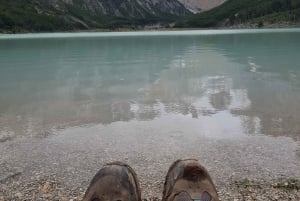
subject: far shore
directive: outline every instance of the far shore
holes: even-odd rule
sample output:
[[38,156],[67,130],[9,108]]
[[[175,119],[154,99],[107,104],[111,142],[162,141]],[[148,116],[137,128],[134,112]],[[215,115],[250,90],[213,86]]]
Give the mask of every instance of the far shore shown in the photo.
[[209,27],[205,28],[197,27],[179,28],[175,27],[163,27],[151,26],[131,28],[126,28],[104,29],[106,28],[98,29],[89,29],[67,30],[47,31],[43,32],[43,31],[39,32],[37,31],[35,32],[23,30],[16,32],[11,31],[13,30],[1,30],[0,28],[0,34],[10,34],[43,33],[71,33],[92,32],[131,32],[152,31],[176,31],[197,30],[219,30],[240,29],[266,29],[287,28],[300,28],[300,23],[296,23],[282,22],[284,23],[268,24],[264,24],[264,26],[259,27],[255,24],[240,24],[232,26],[214,27]]

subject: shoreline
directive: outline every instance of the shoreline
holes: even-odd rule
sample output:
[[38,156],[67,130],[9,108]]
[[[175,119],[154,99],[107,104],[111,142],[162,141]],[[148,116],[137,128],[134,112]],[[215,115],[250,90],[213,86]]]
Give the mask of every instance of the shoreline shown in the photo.
[[182,133],[168,133],[168,127],[158,126],[143,122],[138,122],[133,126],[124,122],[119,122],[104,126],[99,125],[83,127],[66,128],[44,138],[18,139],[0,144],[0,150],[3,154],[0,160],[0,167],[2,174],[0,181],[0,201],[20,200],[48,200],[77,201],[81,200],[90,181],[95,174],[105,163],[115,161],[122,161],[130,165],[137,173],[141,185],[143,201],[160,201],[165,174],[172,162],[180,158],[196,158],[207,168],[215,183],[222,201],[257,200],[265,201],[284,200],[298,201],[300,197],[300,173],[298,168],[300,163],[299,158],[295,152],[299,147],[297,142],[288,137],[248,136],[231,139],[213,139],[190,132]]
[[265,24],[265,25],[261,27],[257,27],[257,25],[255,24],[239,24],[231,26],[219,27],[210,27],[206,28],[194,27],[186,28],[164,27],[154,27],[138,28],[134,29],[130,28],[126,28],[106,29],[90,29],[68,30],[62,31],[56,30],[58,31],[44,32],[40,32],[22,31],[14,33],[11,31],[4,30],[0,30],[0,35],[3,34],[15,35],[16,34],[26,34],[47,33],[87,33],[102,32],[106,33],[113,32],[133,32],[154,31],[183,31],[204,30],[233,30],[254,29],[271,29],[292,28],[300,28],[300,23],[279,23],[277,24]]

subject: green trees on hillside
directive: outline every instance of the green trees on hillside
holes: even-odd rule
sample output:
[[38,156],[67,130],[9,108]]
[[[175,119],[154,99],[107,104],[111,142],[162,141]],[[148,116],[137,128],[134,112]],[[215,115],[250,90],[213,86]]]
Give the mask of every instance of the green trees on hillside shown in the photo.
[[[61,1],[58,1],[60,9],[55,8],[49,4],[49,0],[0,0],[0,31],[17,32],[27,31],[32,32],[61,31],[66,30],[100,28],[113,29],[123,27],[133,29],[148,24],[165,23],[166,27],[171,22],[173,22],[176,18],[170,14],[160,13],[158,17],[149,14],[145,17],[141,18],[137,17],[128,17],[104,16],[98,13],[94,13],[87,9],[84,4],[84,0],[73,0],[73,4],[66,4]],[[189,16],[180,20],[176,23],[176,27],[205,27],[228,26],[247,23],[256,24],[259,28],[268,23],[289,22],[296,22],[300,23],[300,0],[227,0],[224,4],[209,11],[194,15]],[[108,0],[102,2],[112,3]]]
[[66,20],[59,16],[51,15],[44,13],[38,13],[39,3],[38,1],[30,0],[18,0],[14,1],[0,0],[0,30],[9,30],[12,32],[18,32],[22,30],[35,31],[44,31],[59,30],[63,30],[70,27]]
[[[93,4],[88,4],[83,0],[73,0],[71,5],[62,1],[57,1],[56,6],[52,4],[50,0],[0,0],[0,32],[41,32],[72,30],[94,29],[101,28],[107,29],[126,28],[134,28],[146,25],[160,23],[167,23],[174,22],[177,16],[167,12],[162,12],[155,15],[148,11],[144,13],[140,13],[134,10],[131,11],[125,10],[129,8],[125,8],[124,13],[129,12],[133,15],[133,11],[137,12],[132,16],[130,15],[122,17],[118,17],[113,14],[114,12],[113,7],[122,4],[123,0],[114,1],[108,0],[103,0],[100,2],[110,5],[105,5],[112,11],[109,15],[105,15],[99,11],[92,8],[88,8],[87,5],[91,5]],[[159,12],[159,8],[153,8],[158,12]],[[139,11],[145,9],[139,7]],[[120,7],[121,10],[124,7]],[[135,5],[140,5],[136,3]]]
[[178,22],[175,26],[182,27],[206,27],[221,26],[225,26],[243,23],[255,21],[259,20],[260,22],[267,20],[267,22],[272,23],[279,21],[299,21],[300,17],[299,13],[300,5],[300,0],[229,0],[220,6],[209,11],[205,12],[189,17]]

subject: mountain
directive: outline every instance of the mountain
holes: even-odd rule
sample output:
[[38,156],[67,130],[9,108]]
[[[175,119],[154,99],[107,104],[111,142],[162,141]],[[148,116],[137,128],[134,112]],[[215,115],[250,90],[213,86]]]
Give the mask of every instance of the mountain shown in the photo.
[[226,0],[179,0],[183,5],[191,11],[191,12],[196,13],[208,10],[220,5],[221,4]]
[[240,24],[251,24],[256,25],[260,27],[264,25],[264,23],[268,24],[289,23],[300,23],[300,0],[228,0],[219,6],[208,11],[191,16],[189,16],[184,19],[177,22],[175,26],[178,27],[203,27],[232,26]]
[[96,29],[105,29],[126,28],[130,29],[141,28],[147,25],[154,25],[167,26],[176,21],[175,27],[217,27],[236,26],[246,24],[261,26],[265,24],[288,23],[296,23],[300,24],[300,0],[0,0],[0,32],[6,32],[10,33],[21,32],[41,32],[73,30]]
[[177,0],[8,0],[0,0],[0,31],[11,30],[16,32],[23,31],[50,31],[80,29],[107,28],[126,27],[135,27],[140,25],[155,24],[159,23],[166,24],[174,21],[180,17],[191,14],[191,12],[184,7],[184,5]]

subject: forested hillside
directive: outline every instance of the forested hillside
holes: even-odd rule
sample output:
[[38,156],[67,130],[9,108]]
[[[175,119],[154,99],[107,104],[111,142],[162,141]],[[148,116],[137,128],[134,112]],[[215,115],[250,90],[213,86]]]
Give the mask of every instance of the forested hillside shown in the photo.
[[34,32],[85,29],[90,29],[101,28],[110,29],[122,27],[128,28],[158,23],[167,24],[176,20],[182,16],[192,14],[178,0],[164,0],[162,1],[148,0],[70,0],[0,0],[0,31],[19,32],[25,31]]
[[264,23],[268,23],[273,24],[283,22],[300,22],[300,0],[228,0],[218,7],[208,11],[188,17],[184,19],[177,22],[176,27],[205,27],[228,26],[232,26],[232,25],[248,23],[257,24],[257,26],[263,26]]
[[0,0],[0,30],[9,30],[15,32],[22,30],[35,31],[39,31],[52,30],[56,29],[60,30],[76,28],[80,28],[84,27],[84,24],[79,22],[78,23],[70,21],[67,17],[63,17],[59,12],[49,5],[39,1],[19,0],[8,1],[6,0]]
[[[138,27],[141,28],[147,25],[158,25],[167,26],[176,21],[175,27],[225,27],[249,24],[261,27],[265,24],[296,23],[300,24],[300,0],[229,0],[217,7],[205,12],[193,15],[188,9],[191,9],[194,4],[187,4],[195,1],[173,0],[71,0],[0,0],[0,32],[12,33],[25,32],[40,32],[93,29],[106,29],[125,28],[134,29]],[[217,5],[218,1],[211,2],[210,6]],[[198,3],[206,3],[203,0]]]

